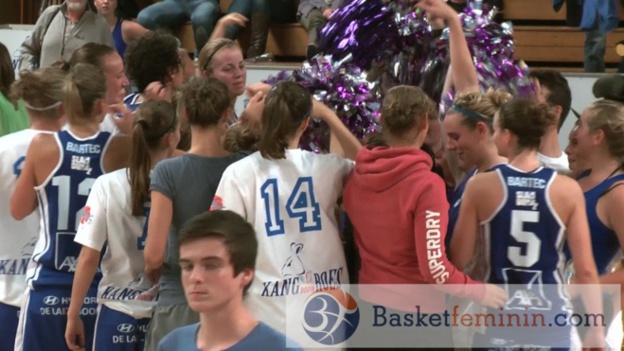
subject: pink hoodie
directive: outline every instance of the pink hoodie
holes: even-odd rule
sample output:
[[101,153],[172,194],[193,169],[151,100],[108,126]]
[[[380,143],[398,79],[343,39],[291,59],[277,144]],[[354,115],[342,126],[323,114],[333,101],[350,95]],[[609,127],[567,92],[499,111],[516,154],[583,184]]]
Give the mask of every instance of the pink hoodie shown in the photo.
[[[453,266],[446,257],[444,239],[447,230],[448,206],[444,181],[436,174],[431,171],[433,161],[427,153],[412,147],[390,148],[377,147],[372,149],[364,148],[356,156],[356,165],[348,179],[343,194],[344,206],[354,227],[355,237],[361,260],[361,267],[359,271],[359,284],[457,284],[462,286],[446,290],[454,294],[482,299],[484,291],[484,286],[469,288],[465,285],[477,283]],[[431,304],[444,303],[444,293],[429,297]]]

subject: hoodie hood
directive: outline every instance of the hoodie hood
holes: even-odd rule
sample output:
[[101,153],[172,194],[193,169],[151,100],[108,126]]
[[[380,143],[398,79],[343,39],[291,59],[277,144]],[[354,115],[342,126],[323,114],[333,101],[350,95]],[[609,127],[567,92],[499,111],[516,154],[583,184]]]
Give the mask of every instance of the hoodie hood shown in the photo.
[[351,178],[357,185],[365,189],[376,192],[382,192],[402,181],[403,179],[421,172],[430,172],[433,164],[432,158],[425,151],[411,147],[388,148],[383,147],[370,148],[362,148],[356,157],[356,165],[352,173]]

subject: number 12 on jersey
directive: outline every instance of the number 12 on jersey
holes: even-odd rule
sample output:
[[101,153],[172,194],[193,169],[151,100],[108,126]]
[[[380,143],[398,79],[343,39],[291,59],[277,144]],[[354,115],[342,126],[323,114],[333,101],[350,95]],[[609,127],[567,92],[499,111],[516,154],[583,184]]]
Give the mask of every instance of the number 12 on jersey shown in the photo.
[[[287,200],[285,208],[287,213],[290,218],[299,219],[299,228],[300,232],[317,231],[321,229],[320,205],[316,200],[314,195],[312,177],[300,177],[297,181]],[[264,182],[260,189],[261,195],[264,201],[266,216],[265,228],[268,236],[280,235],[285,234],[285,226],[280,214],[281,205],[279,199],[278,186],[277,179],[271,178]]]

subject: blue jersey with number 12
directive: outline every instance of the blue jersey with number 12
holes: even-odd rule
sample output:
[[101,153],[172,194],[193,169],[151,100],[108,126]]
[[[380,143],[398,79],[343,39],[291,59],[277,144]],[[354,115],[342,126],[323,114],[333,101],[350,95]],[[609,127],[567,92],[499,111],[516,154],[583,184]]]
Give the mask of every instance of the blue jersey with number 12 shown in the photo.
[[[34,288],[41,286],[71,286],[81,245],[73,241],[79,222],[89,218],[89,208],[84,206],[95,179],[104,173],[102,164],[104,152],[111,138],[110,133],[100,132],[91,137],[83,139],[78,138],[68,131],[62,131],[54,134],[60,150],[59,163],[45,182],[36,188],[38,196],[41,215],[40,235],[33,254],[34,266],[29,269],[28,276],[28,282]],[[100,279],[95,279],[93,284],[97,285]]]

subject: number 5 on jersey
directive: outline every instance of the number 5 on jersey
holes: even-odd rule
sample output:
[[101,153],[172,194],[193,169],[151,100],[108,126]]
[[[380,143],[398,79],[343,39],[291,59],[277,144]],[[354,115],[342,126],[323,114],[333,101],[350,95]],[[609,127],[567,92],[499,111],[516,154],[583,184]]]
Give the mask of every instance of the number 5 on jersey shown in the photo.
[[[300,232],[317,231],[321,229],[320,205],[316,200],[314,195],[312,177],[300,177],[297,181],[286,203],[285,209],[289,217],[295,219],[299,219],[299,228]],[[280,214],[281,205],[279,202],[279,196],[277,183],[277,179],[271,178],[264,182],[260,189],[261,195],[264,201],[266,216],[265,228],[268,236],[280,235],[285,234],[285,226]]]

